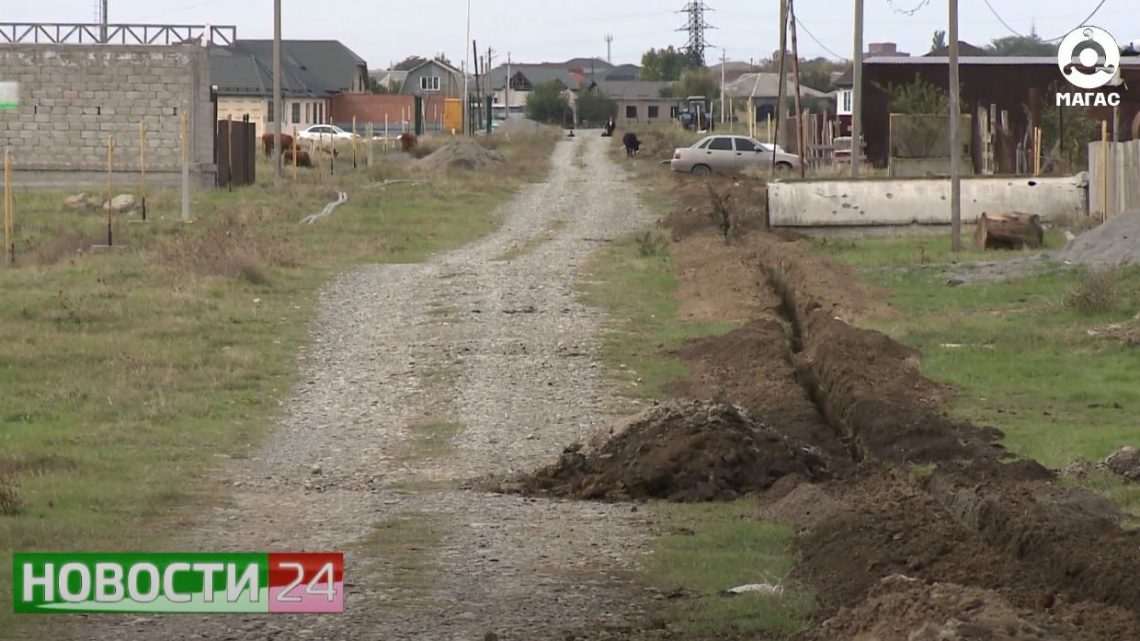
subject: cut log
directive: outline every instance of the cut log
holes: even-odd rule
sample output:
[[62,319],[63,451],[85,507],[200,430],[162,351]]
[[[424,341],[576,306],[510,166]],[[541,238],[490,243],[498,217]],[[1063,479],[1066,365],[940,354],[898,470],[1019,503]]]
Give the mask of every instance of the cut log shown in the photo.
[[979,249],[1006,249],[1039,248],[1043,246],[1044,238],[1044,229],[1039,215],[1024,213],[1012,212],[1010,213],[983,213],[979,219],[974,234],[974,246]]

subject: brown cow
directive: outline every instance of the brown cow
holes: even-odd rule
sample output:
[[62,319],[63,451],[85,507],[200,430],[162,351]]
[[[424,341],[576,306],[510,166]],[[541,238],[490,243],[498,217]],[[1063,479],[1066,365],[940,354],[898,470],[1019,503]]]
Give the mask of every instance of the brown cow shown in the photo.
[[[302,167],[313,167],[312,161],[308,152],[302,149],[297,149],[297,166]],[[282,155],[284,165],[288,166],[293,164],[293,150],[291,147],[287,147]]]
[[404,132],[397,136],[396,139],[399,144],[401,151],[405,153],[411,153],[416,147],[418,143],[418,140],[415,134],[410,132]]
[[[266,158],[269,159],[274,147],[274,133],[265,133],[262,137],[263,150]],[[281,133],[282,145],[285,150],[289,150],[293,144],[293,138],[290,134]]]

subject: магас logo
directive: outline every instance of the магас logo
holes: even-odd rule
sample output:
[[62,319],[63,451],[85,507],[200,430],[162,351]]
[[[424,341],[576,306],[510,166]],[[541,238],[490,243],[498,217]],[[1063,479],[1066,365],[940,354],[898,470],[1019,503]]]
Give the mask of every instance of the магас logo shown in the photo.
[[[1076,29],[1063,38],[1059,46],[1057,59],[1060,70],[1070,84],[1085,90],[1093,90],[1117,83],[1120,71],[1121,51],[1117,42],[1110,33],[1099,27],[1085,26]],[[1057,92],[1056,106],[1116,106],[1120,104],[1120,95],[1116,93],[1073,93]]]

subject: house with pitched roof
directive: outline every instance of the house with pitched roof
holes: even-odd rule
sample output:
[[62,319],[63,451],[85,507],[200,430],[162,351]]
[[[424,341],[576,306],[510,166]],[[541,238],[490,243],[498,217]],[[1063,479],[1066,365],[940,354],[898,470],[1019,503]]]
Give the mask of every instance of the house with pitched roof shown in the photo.
[[525,106],[527,98],[535,86],[552,81],[558,81],[571,95],[581,87],[587,76],[579,70],[567,68],[566,63],[541,63],[537,64],[503,64],[491,70],[489,82],[495,105],[500,106],[509,106],[513,112],[520,110]]
[[[282,124],[284,132],[329,122],[330,101],[335,95],[366,92],[370,84],[365,61],[337,40],[284,40],[282,44],[282,90],[284,106]],[[273,77],[272,40],[239,40],[231,45],[210,47],[211,80],[217,94],[218,118],[246,119],[255,124],[258,134],[266,133],[276,117],[272,102]]]

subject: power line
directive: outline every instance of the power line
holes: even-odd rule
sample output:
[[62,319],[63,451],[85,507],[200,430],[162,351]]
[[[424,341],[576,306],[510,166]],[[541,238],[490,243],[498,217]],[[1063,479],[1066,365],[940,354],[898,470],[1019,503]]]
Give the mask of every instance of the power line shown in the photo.
[[836,53],[820,41],[806,26],[796,15],[795,20],[796,24],[820,47],[825,51],[840,60],[846,60],[847,58]]
[[887,0],[887,4],[891,7],[894,12],[901,15],[905,15],[912,18],[918,12],[930,4],[930,0],[921,0],[919,4],[913,8],[908,10],[900,9],[894,5],[893,0]]
[[1047,42],[1052,42],[1062,40],[1070,32],[1084,25],[1097,14],[1107,1],[1105,0],[1101,0],[1099,4],[1094,8],[1092,12],[1073,29],[1060,36],[1046,41]]
[[[1064,34],[1054,38],[1048,39],[1042,39],[1042,42],[1050,43],[1062,40],[1069,33],[1075,29],[1088,23],[1101,9],[1106,4],[1107,0],[1100,0],[1096,7],[1082,20],[1078,24],[1078,25]],[[1006,22],[993,6],[989,0],[984,0],[986,5],[997,20],[1008,30],[1017,37],[1026,38],[1027,36],[1016,30]]]
[[986,5],[997,20],[1008,30],[1017,37],[1025,38],[1026,36],[1016,30],[1006,22],[993,6],[989,0],[984,0]]

